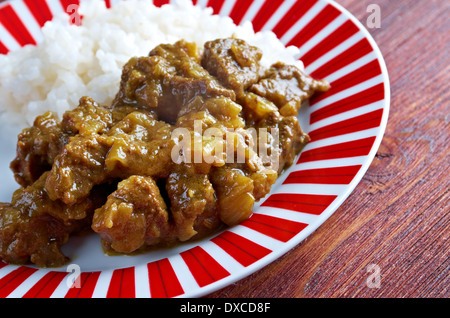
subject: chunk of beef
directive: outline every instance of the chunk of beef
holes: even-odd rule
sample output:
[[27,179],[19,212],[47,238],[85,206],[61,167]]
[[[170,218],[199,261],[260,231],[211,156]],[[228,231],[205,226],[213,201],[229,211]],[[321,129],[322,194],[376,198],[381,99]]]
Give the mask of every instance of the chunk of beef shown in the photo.
[[61,128],[60,123],[52,112],[48,112],[36,118],[32,126],[23,130],[19,135],[16,150],[16,156],[9,166],[14,174],[15,180],[22,186],[28,186],[32,184],[46,171],[50,169],[55,159],[68,141],[70,134],[65,133]]
[[95,211],[91,228],[101,236],[104,247],[108,250],[123,253],[130,253],[148,245],[158,244],[163,240],[172,239],[167,208],[156,182],[150,177],[132,176],[119,183],[116,191],[109,195],[106,204]]
[[238,98],[242,96],[247,89],[253,84],[256,83],[263,74],[264,70],[260,63],[262,52],[259,48],[252,46],[240,39],[232,38],[226,38],[206,42],[204,46],[204,51],[201,63],[204,68],[211,74],[216,77],[224,86],[233,90]]
[[172,139],[172,133],[173,127],[165,122],[156,120],[144,113],[138,112],[133,112],[128,115],[121,121],[111,128],[108,135],[111,146],[105,159],[106,171],[108,177],[125,179],[132,175],[137,175],[150,176],[156,178],[167,177],[170,172],[171,165],[173,164],[171,153],[174,143]]
[[69,110],[64,113],[62,118],[61,127],[63,131],[71,135],[80,134],[78,135],[89,136],[95,134],[105,134],[113,124],[113,117],[111,111],[101,106],[90,97],[85,96],[80,99],[78,107],[72,110]]
[[194,45],[184,41],[180,41],[174,44],[162,44],[151,51],[148,57],[133,58],[124,66],[120,89],[113,104],[114,109],[125,105],[133,105],[138,108],[153,109],[161,120],[174,124],[180,109],[191,101],[197,96],[209,97],[224,96],[235,99],[234,91],[226,89],[198,63],[198,54]]
[[87,136],[98,133],[105,133],[112,124],[112,117],[111,112],[100,106],[89,97],[82,97],[77,108],[65,112],[61,122],[56,117],[53,113],[49,112],[37,117],[32,127],[24,129],[18,138],[16,157],[11,163],[10,167],[14,173],[17,182],[22,186],[29,186],[40,177],[43,172],[50,170],[56,158],[63,150],[72,136],[79,135]]
[[255,126],[259,129],[264,128],[267,133],[267,154],[270,158],[276,164],[278,173],[281,174],[283,170],[289,167],[293,163],[296,156],[304,147],[309,142],[309,136],[301,129],[297,116],[282,116],[276,113],[274,113],[259,121]]
[[253,84],[249,89],[249,91],[270,101],[276,105],[283,116],[296,116],[302,102],[317,93],[329,90],[329,84],[323,80],[316,80],[303,72],[297,67],[293,65],[287,65],[281,62],[274,64],[269,68],[258,82]]
[[255,202],[255,198],[253,194],[254,186],[253,180],[247,176],[245,174],[241,169],[235,168],[231,165],[225,165],[227,166],[218,167],[211,170],[210,179],[215,191],[219,207],[219,216],[221,221],[227,225],[230,226],[236,225],[250,217],[253,211],[253,207]]
[[178,114],[178,119],[176,125],[178,127],[186,127],[194,130],[194,121],[198,120],[202,122],[202,129],[204,130],[211,127],[236,129],[245,127],[244,119],[241,116],[242,106],[227,97],[215,97],[206,99],[198,96],[193,101],[182,108]]
[[93,186],[101,184],[117,178],[125,179],[134,174],[156,177],[164,177],[168,175],[172,164],[171,153],[173,142],[171,138],[172,127],[164,122],[155,120],[144,113],[134,112],[129,114],[122,120],[115,125],[105,134],[94,134],[87,136],[77,135],[72,138],[55,160],[46,182],[46,188],[50,197],[54,200],[60,199],[67,204],[71,204],[88,195]]
[[71,138],[70,142],[66,145],[61,153],[56,158],[45,182],[45,187],[51,200],[61,200],[68,205],[76,203],[80,199],[87,197],[89,193],[94,186],[105,182],[106,177],[105,160],[111,145],[109,138],[99,135],[94,135],[87,137],[79,135]]
[[166,189],[170,203],[171,216],[173,220],[173,226],[174,236],[181,241],[185,241],[192,238],[197,235],[204,235],[218,228],[220,223],[214,190],[206,174],[202,174],[195,171],[195,166],[181,164],[176,166],[166,182]]
[[0,203],[0,258],[7,262],[23,264],[31,262],[41,267],[54,267],[64,265],[68,259],[61,251],[61,246],[67,242],[69,235],[85,228],[89,223],[95,209],[101,206],[105,202],[103,189],[95,189],[84,201],[71,205],[67,205],[60,201],[51,200],[45,190],[45,182],[48,172],[45,172],[37,181],[30,186],[16,190],[13,195],[11,203]]

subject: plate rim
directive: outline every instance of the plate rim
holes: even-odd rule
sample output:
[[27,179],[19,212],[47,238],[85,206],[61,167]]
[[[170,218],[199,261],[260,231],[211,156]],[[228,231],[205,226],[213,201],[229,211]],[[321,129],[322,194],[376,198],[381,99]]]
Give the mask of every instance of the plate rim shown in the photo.
[[[241,268],[238,273],[231,273],[227,276],[204,286],[199,286],[193,290],[184,290],[184,293],[172,298],[196,298],[205,296],[226,287],[243,279],[272,263],[287,253],[295,248],[315,231],[327,220],[335,213],[344,202],[353,192],[356,187],[361,181],[372,163],[384,137],[386,131],[391,105],[391,88],[389,74],[384,57],[374,38],[363,24],[348,10],[334,0],[316,0],[319,2],[324,2],[333,6],[343,14],[353,23],[368,41],[375,55],[381,69],[382,81],[384,85],[383,113],[381,119],[380,125],[376,127],[378,131],[369,153],[365,158],[361,167],[351,181],[330,205],[321,214],[316,216],[314,222],[310,223],[302,230],[286,242],[283,241],[282,248],[273,251],[249,265]],[[147,266],[147,264],[159,260],[154,258],[146,263],[141,263],[133,265],[133,267]],[[117,267],[105,270],[100,270],[101,273],[109,273],[124,267]],[[54,269],[37,269],[43,272],[58,271]],[[33,265],[7,265],[12,266],[19,267],[23,266],[33,268]],[[31,286],[21,286],[28,290]],[[0,4],[0,6],[10,1],[8,0]],[[216,233],[212,237],[219,235],[221,233]],[[204,240],[198,242],[200,245]],[[15,290],[20,289],[19,285]],[[204,241],[210,241],[210,238]],[[25,285],[26,281],[21,284]]]

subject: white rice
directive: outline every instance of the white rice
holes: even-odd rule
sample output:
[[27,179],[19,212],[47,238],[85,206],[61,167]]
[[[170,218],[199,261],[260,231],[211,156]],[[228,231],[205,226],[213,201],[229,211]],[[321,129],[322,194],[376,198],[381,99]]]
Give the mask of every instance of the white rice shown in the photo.
[[89,96],[98,102],[105,105],[110,104],[119,88],[120,79],[123,65],[133,56],[144,56],[156,46],[162,43],[173,43],[181,39],[197,43],[200,47],[208,40],[235,35],[262,49],[264,55],[262,62],[266,67],[279,60],[304,68],[296,58],[299,49],[292,47],[285,47],[272,32],[267,31],[255,33],[249,21],[237,27],[229,17],[223,17],[213,14],[212,9],[193,6],[190,1],[180,1],[157,8],[148,0],[128,0],[119,2],[108,11],[102,1],[82,1],[78,12],[83,15],[82,26],[69,25],[69,15],[63,14],[46,23],[42,29],[43,39],[36,47],[30,45],[0,57],[0,116],[8,115],[8,121],[14,120],[20,126],[32,125],[35,117],[49,110],[60,116],[67,110],[76,107],[81,96]]

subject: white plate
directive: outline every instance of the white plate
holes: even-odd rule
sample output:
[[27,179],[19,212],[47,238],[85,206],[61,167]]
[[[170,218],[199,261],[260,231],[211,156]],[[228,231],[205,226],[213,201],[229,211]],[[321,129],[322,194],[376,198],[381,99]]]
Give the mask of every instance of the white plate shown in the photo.
[[[72,239],[63,249],[76,266],[53,269],[41,269],[31,266],[8,265],[0,261],[0,297],[199,297],[220,289],[245,277],[273,261],[294,247],[321,225],[343,202],[359,182],[371,163],[382,139],[388,118],[390,96],[389,79],[383,58],[375,42],[362,24],[347,11],[335,2],[326,0],[276,1],[257,1],[212,0],[196,1],[197,5],[210,6],[219,14],[228,15],[238,24],[251,19],[256,30],[272,29],[284,43],[299,47],[307,72],[316,78],[324,78],[332,82],[330,91],[301,108],[302,127],[310,134],[311,140],[293,166],[283,174],[274,186],[269,197],[255,207],[253,216],[247,221],[201,241],[135,256],[107,256],[103,254],[98,235]],[[8,163],[14,158],[17,129],[2,122],[0,129],[0,144],[2,148],[0,167],[2,178],[0,185],[0,201],[8,202],[17,187]],[[67,1],[49,0],[32,1],[16,0],[25,4],[12,6],[8,2],[0,4],[0,17],[7,18],[17,26],[34,17],[39,23],[48,18],[39,7],[49,1],[53,10]],[[10,31],[5,23],[4,32],[0,32],[0,52],[5,52],[34,40],[28,36],[20,36],[20,27]],[[78,277],[79,288],[70,284]],[[154,1],[159,5],[168,1]]]

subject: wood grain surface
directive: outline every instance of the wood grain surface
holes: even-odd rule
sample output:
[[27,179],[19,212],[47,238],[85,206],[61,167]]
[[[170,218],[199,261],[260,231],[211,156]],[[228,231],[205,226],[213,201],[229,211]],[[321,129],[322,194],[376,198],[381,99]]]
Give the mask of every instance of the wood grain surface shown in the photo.
[[[450,1],[440,0],[336,0],[365,25],[370,15],[367,8],[371,4],[378,4],[381,10],[381,28],[368,28],[381,50],[386,62],[391,83],[391,107],[386,133],[374,161],[358,186],[340,208],[320,227],[303,242],[277,260],[260,270],[230,286],[206,296],[208,298],[314,298],[318,297],[337,298],[401,298],[450,298],[450,175],[449,75],[450,67]],[[379,281],[373,278],[379,273]]]

